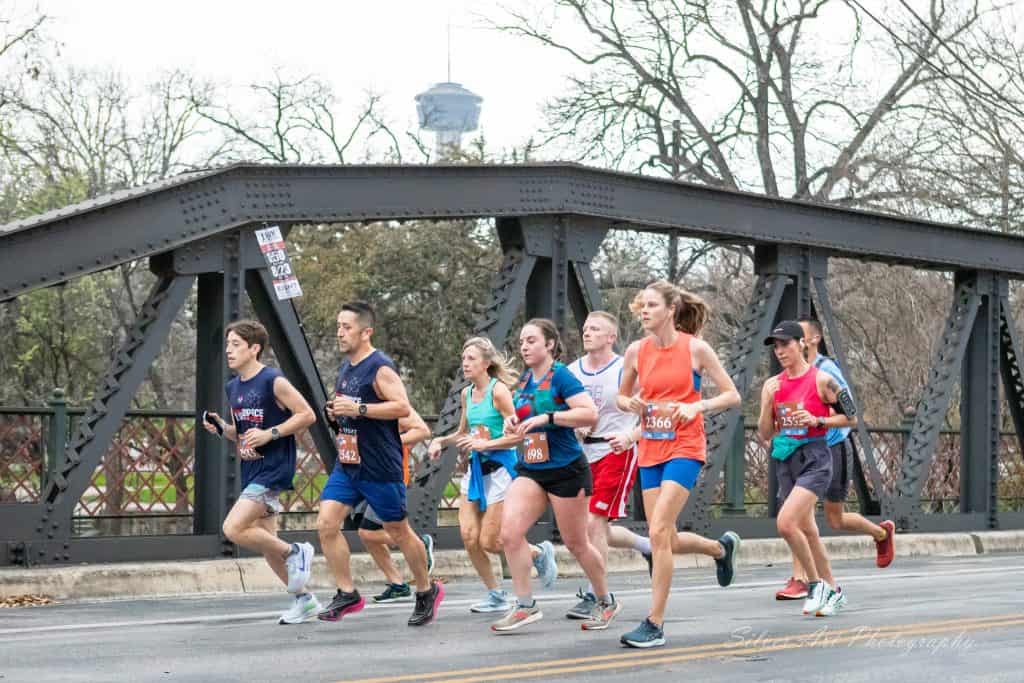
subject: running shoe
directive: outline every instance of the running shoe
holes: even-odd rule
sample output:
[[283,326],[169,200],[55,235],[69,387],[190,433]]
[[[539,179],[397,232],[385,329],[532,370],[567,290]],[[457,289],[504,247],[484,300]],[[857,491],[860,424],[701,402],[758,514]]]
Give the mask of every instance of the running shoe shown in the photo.
[[321,605],[312,593],[307,593],[293,597],[292,606],[279,617],[279,624],[283,625],[290,624],[298,624],[315,619],[322,609]]
[[470,611],[476,613],[508,612],[513,607],[508,598],[508,594],[503,590],[495,589],[489,591],[483,600],[471,606]]
[[652,553],[643,552],[642,555],[647,564],[650,578],[653,578],[653,557]]
[[581,599],[576,605],[566,612],[566,618],[581,620],[586,620],[591,618],[598,601],[595,595],[590,592],[584,592],[583,589],[579,589],[576,596]]
[[542,619],[543,615],[538,604],[534,600],[534,605],[530,607],[524,607],[518,604],[507,614],[502,618],[492,624],[491,629],[495,632],[502,633],[514,631]]
[[621,609],[621,605],[611,594],[609,602],[598,600],[589,619],[583,622],[581,625],[582,630],[606,630]]
[[807,598],[808,586],[806,582],[790,576],[784,588],[775,593],[776,600],[798,600]]
[[428,575],[432,573],[434,568],[434,538],[429,534],[424,533],[420,537],[425,546],[427,561],[427,569]]
[[846,601],[845,594],[839,586],[833,590],[831,590],[824,606],[815,613],[819,617],[832,616],[836,614],[845,607]]
[[878,525],[887,531],[886,538],[881,541],[876,541],[876,550],[877,554],[876,563],[879,568],[884,568],[890,565],[893,561],[895,552],[894,545],[895,525],[891,520],[887,520]]
[[335,622],[341,620],[344,616],[361,611],[365,605],[365,601],[360,595],[357,590],[347,593],[343,592],[339,589],[336,593],[332,601],[325,610],[321,611],[318,615],[318,620]]
[[665,642],[664,632],[662,628],[656,625],[648,619],[645,619],[637,628],[621,636],[620,642],[625,645],[636,648],[648,648],[664,646]]
[[554,583],[558,576],[558,569],[555,557],[555,550],[553,544],[549,541],[544,541],[538,545],[541,551],[533,560],[533,564],[537,571],[543,587],[548,588]]
[[741,540],[739,536],[733,531],[727,531],[718,539],[725,551],[723,557],[715,560],[717,579],[720,586],[725,587],[729,586],[733,581],[735,570],[735,563],[738,552],[740,548]]
[[402,584],[388,584],[383,592],[377,595],[372,598],[375,603],[387,603],[412,600],[412,590],[408,584]]
[[293,543],[291,552],[286,559],[287,577],[288,575],[287,589],[289,593],[296,594],[301,592],[308,582],[310,577],[313,558],[315,554],[313,546],[309,543]]
[[831,591],[831,587],[823,580],[809,585],[808,595],[804,602],[803,611],[803,615],[814,615],[825,606],[828,597]]
[[439,607],[444,597],[445,593],[443,586],[439,581],[433,581],[430,589],[424,592],[416,592],[416,603],[413,612],[408,621],[408,626],[423,626],[429,624],[435,619],[439,612]]

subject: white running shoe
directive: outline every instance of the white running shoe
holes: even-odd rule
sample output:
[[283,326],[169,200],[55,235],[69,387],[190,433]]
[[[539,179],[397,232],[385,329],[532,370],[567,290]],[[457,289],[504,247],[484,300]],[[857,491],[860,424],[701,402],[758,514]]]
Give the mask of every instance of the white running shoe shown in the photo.
[[302,596],[295,596],[291,607],[280,616],[278,623],[282,625],[291,624],[297,624],[316,619],[318,614],[323,608],[313,593],[308,593]]
[[821,580],[815,584],[809,591],[802,610],[804,615],[814,615],[825,606],[828,597],[831,592],[831,588],[825,581]]
[[293,551],[286,559],[288,579],[287,589],[289,593],[296,594],[303,590],[310,579],[312,564],[315,553],[313,546],[308,543],[293,544]]
[[481,601],[471,606],[469,611],[477,613],[509,612],[513,606],[505,590],[495,589],[489,591],[486,597]]
[[824,606],[815,613],[819,617],[832,616],[836,614],[846,606],[846,599],[845,594],[839,586],[831,591]]

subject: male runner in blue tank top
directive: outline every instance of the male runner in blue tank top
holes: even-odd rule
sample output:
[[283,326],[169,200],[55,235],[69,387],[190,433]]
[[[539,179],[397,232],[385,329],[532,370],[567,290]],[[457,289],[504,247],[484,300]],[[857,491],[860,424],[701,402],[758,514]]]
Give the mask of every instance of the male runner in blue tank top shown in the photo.
[[337,336],[339,349],[345,358],[340,369],[328,415],[338,421],[338,459],[322,492],[317,524],[323,552],[335,578],[338,590],[330,605],[319,615],[322,620],[337,621],[347,614],[360,611],[366,603],[355,588],[351,575],[350,550],[341,529],[342,522],[354,506],[365,500],[381,520],[384,528],[401,550],[414,577],[417,589],[415,608],[408,622],[409,626],[421,626],[433,621],[444,594],[443,585],[429,580],[425,547],[408,523],[403,468],[403,457],[398,421],[410,414],[411,409],[404,385],[392,360],[371,345],[376,318],[373,308],[363,301],[343,304],[337,319]]
[[277,537],[275,515],[283,510],[278,496],[284,491],[292,489],[296,463],[295,435],[315,423],[315,414],[302,396],[278,369],[265,366],[258,360],[268,343],[267,331],[258,321],[240,320],[228,325],[225,336],[227,365],[237,374],[225,387],[232,419],[230,425],[215,413],[206,413],[216,424],[203,420],[203,426],[209,433],[222,433],[224,437],[236,443],[241,465],[241,494],[223,522],[223,532],[231,542],[261,553],[273,571],[295,596],[291,608],[279,617],[280,624],[295,624],[311,619],[320,611],[316,597],[304,590],[309,578],[314,551],[310,543],[290,544]]

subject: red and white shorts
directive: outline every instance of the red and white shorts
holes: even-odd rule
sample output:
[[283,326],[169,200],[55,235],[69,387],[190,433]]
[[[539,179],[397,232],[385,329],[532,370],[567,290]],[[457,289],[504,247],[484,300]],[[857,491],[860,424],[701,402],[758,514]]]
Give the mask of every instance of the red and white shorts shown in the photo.
[[599,460],[590,464],[593,480],[593,492],[589,507],[591,513],[606,517],[610,520],[615,520],[626,516],[626,505],[638,471],[638,455],[634,447],[619,453],[610,453]]

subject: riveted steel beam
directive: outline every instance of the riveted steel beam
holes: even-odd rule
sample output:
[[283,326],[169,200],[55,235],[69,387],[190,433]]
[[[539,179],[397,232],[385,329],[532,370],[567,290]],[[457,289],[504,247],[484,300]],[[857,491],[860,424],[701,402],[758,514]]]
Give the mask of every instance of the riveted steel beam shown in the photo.
[[572,215],[607,221],[619,227],[748,244],[804,246],[850,257],[942,269],[988,270],[1024,278],[1024,239],[1013,235],[944,225],[563,164],[548,165],[420,167],[386,166],[267,166],[237,165],[190,175],[110,195],[0,227],[0,300],[130,261],[170,251],[196,241],[255,222],[344,222],[398,219]]
[[954,292],[953,302],[941,336],[922,396],[919,400],[915,419],[903,457],[900,480],[897,486],[897,497],[894,502],[897,526],[906,530],[917,530],[920,517],[920,495],[927,478],[939,433],[944,423],[953,388],[956,382],[975,320],[982,302],[974,280],[961,280]]
[[1024,358],[1015,323],[1011,313],[1005,282],[1001,286],[999,298],[1000,318],[1000,367],[1004,390],[1010,414],[1018,438],[1019,446],[1018,452],[1024,456],[1024,368],[1021,363]]
[[110,442],[121,425],[132,398],[145,378],[149,368],[156,358],[176,316],[191,290],[195,278],[188,276],[163,277],[156,283],[141,308],[138,317],[114,356],[109,370],[100,381],[91,404],[78,422],[73,436],[67,446],[64,459],[43,492],[35,537],[40,540],[68,539],[71,534],[71,517],[80,498],[88,486],[94,471],[108,450]]

